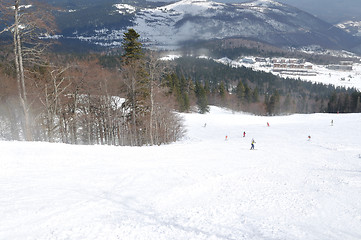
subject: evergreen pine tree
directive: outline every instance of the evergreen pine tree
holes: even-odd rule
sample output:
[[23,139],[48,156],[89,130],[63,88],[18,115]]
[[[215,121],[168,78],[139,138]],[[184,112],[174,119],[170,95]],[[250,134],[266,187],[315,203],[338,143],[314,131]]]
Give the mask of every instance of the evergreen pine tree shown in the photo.
[[122,46],[124,51],[124,53],[122,57],[122,61],[126,64],[140,60],[144,58],[144,54],[142,48],[142,44],[137,40],[140,36],[134,29],[130,28],[129,30],[128,28],[128,32],[124,33]]
[[268,100],[267,98],[266,107],[267,113],[270,115],[272,115],[276,113],[278,113],[279,107],[280,97],[278,91],[276,90]]
[[350,105],[351,109],[352,112],[356,112],[357,108],[358,99],[359,97],[359,93],[356,91],[354,91],[351,95],[351,101]]
[[286,98],[283,104],[283,111],[287,112],[285,113],[290,113],[292,108],[291,103],[292,105],[291,100],[290,94],[287,94]]
[[222,81],[219,86],[219,94],[221,98],[221,100],[224,100],[226,95],[226,92],[224,82]]
[[171,95],[173,92],[173,81],[172,74],[167,74],[162,81],[162,86],[167,88],[168,89],[167,94]]
[[343,112],[348,113],[349,113],[351,108],[350,105],[350,98],[349,94],[346,94],[344,100],[343,105],[342,109],[343,107]]
[[193,88],[191,80],[187,80],[182,76],[180,79],[175,73],[171,73],[173,74],[167,76],[166,79],[166,85],[167,85],[169,89],[168,94],[173,94],[176,99],[176,100],[178,107],[178,111],[182,112],[186,112],[189,110],[190,106],[189,93],[190,89],[194,89]]
[[123,107],[127,113],[127,120],[131,134],[131,145],[142,145],[145,133],[146,126],[145,123],[149,114],[149,80],[145,70],[144,55],[142,49],[142,44],[138,41],[139,35],[134,29],[129,29],[123,36],[123,45],[124,53],[121,60],[122,60],[121,74],[124,82],[127,87],[127,96],[125,102],[123,103]]
[[181,100],[180,111],[185,112],[187,112],[188,111],[190,106],[188,92],[189,88],[188,87],[189,80],[188,82],[182,74],[182,76],[180,80],[180,96]]
[[337,111],[337,94],[335,90],[332,95],[331,95],[329,100],[328,105],[327,111],[330,113],[333,113]]
[[247,103],[250,103],[252,98],[252,91],[248,86],[247,84],[244,84],[245,92],[245,99]]
[[211,90],[210,86],[209,81],[206,81],[204,87],[205,92],[206,96],[210,96],[211,92]]
[[240,101],[243,101],[245,96],[245,89],[243,84],[241,80],[240,80],[237,85],[236,89],[236,93],[237,97]]
[[208,102],[205,90],[203,86],[198,82],[196,82],[195,87],[195,93],[197,98],[197,102],[198,108],[200,113],[203,114],[210,111],[209,110]]
[[259,91],[257,87],[256,87],[253,92],[252,95],[252,101],[254,102],[258,102],[259,100]]

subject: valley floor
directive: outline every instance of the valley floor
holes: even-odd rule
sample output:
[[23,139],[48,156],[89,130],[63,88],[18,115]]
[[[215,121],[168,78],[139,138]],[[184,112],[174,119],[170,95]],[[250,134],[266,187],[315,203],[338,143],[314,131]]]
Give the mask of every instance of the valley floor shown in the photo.
[[[186,137],[180,142],[165,146],[139,147],[81,146],[32,142],[0,142],[0,239],[167,239],[225,239],[229,240],[268,239],[303,239],[312,240],[361,239],[361,146],[360,142],[361,124],[361,114],[319,114],[263,117],[231,112],[213,106],[210,114],[183,114],[188,131]],[[250,150],[251,138],[255,139],[255,150]]]

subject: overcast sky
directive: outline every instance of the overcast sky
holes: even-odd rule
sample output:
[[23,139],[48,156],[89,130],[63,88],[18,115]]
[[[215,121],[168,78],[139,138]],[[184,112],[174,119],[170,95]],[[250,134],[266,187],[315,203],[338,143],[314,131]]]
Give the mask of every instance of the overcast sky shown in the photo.
[[[296,7],[302,10],[304,10],[318,17],[331,23],[337,23],[344,20],[349,20],[353,18],[357,20],[361,20],[361,0],[276,0]],[[227,2],[247,2],[251,0],[214,0],[212,1]]]

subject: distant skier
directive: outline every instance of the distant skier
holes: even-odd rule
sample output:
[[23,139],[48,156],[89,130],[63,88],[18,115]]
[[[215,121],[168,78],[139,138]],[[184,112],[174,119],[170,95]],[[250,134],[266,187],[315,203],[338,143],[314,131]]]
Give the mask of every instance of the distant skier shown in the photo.
[[267,124],[268,128],[270,126],[268,121]]
[[254,144],[256,143],[253,138],[251,144],[251,149],[249,150],[254,150]]
[[228,136],[226,135],[225,137],[225,141],[227,141],[228,140]]
[[244,130],[243,135],[244,138],[246,134],[246,133]]
[[205,122],[203,127],[205,128],[207,124]]
[[333,126],[333,120],[331,120],[331,126]]
[[311,140],[311,136],[309,135],[308,137],[308,141],[310,141]]

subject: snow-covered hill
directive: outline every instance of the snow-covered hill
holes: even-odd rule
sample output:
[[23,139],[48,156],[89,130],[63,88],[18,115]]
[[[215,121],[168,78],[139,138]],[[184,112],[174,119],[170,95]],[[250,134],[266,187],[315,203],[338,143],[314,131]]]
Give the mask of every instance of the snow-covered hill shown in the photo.
[[[276,45],[283,46],[304,46],[312,44],[316,44],[329,47],[341,47],[343,44],[351,46],[352,39],[341,31],[330,29],[331,25],[328,24],[307,13],[293,7],[270,0],[257,0],[245,3],[235,4],[226,4],[203,0],[184,0],[154,9],[146,9],[137,14],[134,28],[145,38],[159,46],[176,46],[184,42],[198,40],[221,39],[229,37],[239,37],[256,39]],[[335,35],[343,39],[343,43],[336,40]]]
[[[361,239],[361,147],[359,140],[361,114],[319,114],[270,117],[262,117],[230,112],[212,106],[210,114],[183,114],[188,131],[184,141],[165,146],[143,147],[77,146],[61,144],[18,142],[0,142],[0,239],[180,239],[223,239],[265,239],[323,239],[334,240],[345,239],[352,240]],[[256,142],[256,150],[249,150],[252,137]],[[241,136],[245,130],[246,137]]]
[[361,37],[361,21],[346,21],[335,25],[341,29],[345,30],[345,31],[354,35],[354,36]]
[[[309,14],[291,6],[270,0],[256,0],[244,3],[234,4],[219,3],[206,0],[182,0],[177,2],[159,7],[146,8],[141,6],[132,6],[128,4],[113,4],[111,9],[102,10],[108,15],[89,18],[89,23],[79,27],[71,24],[79,22],[79,18],[89,17],[83,8],[80,12],[64,13],[75,19],[67,24],[65,38],[76,38],[104,46],[116,46],[121,44],[122,35],[128,27],[132,27],[139,32],[147,46],[172,49],[176,48],[186,43],[202,40],[221,39],[231,37],[248,38],[280,46],[305,46],[314,44],[327,48],[350,49],[357,46],[361,43],[353,36]],[[64,17],[63,22],[68,18]]]
[[[337,87],[354,88],[361,91],[361,62],[353,63],[352,70],[345,71],[341,70],[335,70],[331,69],[326,65],[319,65],[308,62],[307,65],[312,66],[312,70],[308,72],[296,72],[278,71],[274,71],[274,66],[271,62],[271,59],[266,59],[266,62],[260,62],[254,61],[254,63],[248,63],[241,60],[243,59],[236,60],[232,60],[228,58],[214,59],[218,62],[224,64],[228,66],[236,67],[245,67],[253,69],[255,71],[260,71],[269,72],[275,75],[286,78],[300,79],[304,81],[310,81],[316,83],[322,83],[326,85],[332,85]],[[247,58],[252,60],[257,58],[251,56]],[[167,60],[167,56],[163,59]],[[170,55],[168,58],[169,60],[171,56]],[[342,53],[336,53],[340,55]],[[311,73],[313,74],[306,74]]]

